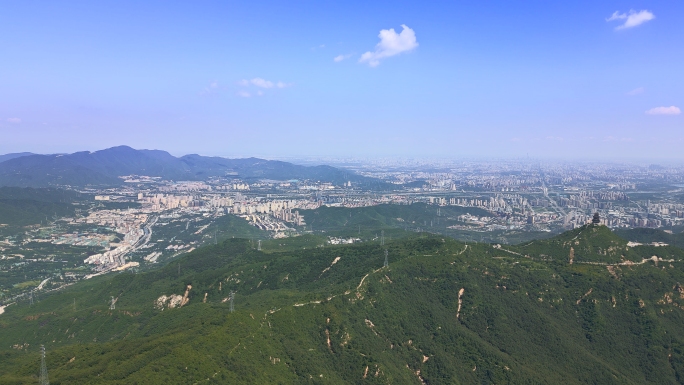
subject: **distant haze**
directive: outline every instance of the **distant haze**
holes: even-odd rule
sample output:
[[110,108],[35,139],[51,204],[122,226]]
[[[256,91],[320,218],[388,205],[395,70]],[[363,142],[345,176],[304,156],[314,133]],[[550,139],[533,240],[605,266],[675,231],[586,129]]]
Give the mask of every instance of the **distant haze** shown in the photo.
[[656,1],[639,4],[618,1],[514,2],[500,0],[486,3],[392,2],[153,2],[9,2],[0,13],[0,153],[64,153],[101,149],[123,144],[138,148],[163,149],[177,155],[259,156],[269,158],[316,156],[351,157],[534,157],[576,159],[650,159],[681,160],[684,137],[684,76],[680,75],[684,64],[684,2]]

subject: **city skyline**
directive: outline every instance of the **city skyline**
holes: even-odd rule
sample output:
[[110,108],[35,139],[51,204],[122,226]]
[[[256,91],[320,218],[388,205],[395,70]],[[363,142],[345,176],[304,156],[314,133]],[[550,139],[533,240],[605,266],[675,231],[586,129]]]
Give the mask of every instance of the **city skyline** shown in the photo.
[[37,3],[8,5],[0,18],[0,42],[7,59],[0,66],[0,136],[0,153],[22,152],[55,153],[94,150],[125,144],[133,147],[166,150],[175,155],[198,153],[207,155],[285,158],[313,156],[348,157],[482,158],[647,159],[680,160],[678,150],[684,142],[681,113],[683,80],[678,75],[684,56],[676,46],[684,31],[679,22],[684,6],[669,2],[628,3],[620,2],[558,4],[493,2],[486,4],[451,6],[405,2],[326,4],[310,2],[293,7],[286,3],[175,5],[157,3],[108,5],[69,2],[58,4]]

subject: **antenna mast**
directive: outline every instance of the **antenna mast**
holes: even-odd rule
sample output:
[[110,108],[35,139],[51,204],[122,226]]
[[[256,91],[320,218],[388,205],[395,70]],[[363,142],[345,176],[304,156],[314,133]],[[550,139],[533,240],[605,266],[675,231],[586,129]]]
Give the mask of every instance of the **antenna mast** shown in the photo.
[[41,348],[41,365],[40,380],[40,384],[43,385],[49,385],[49,382],[47,369],[45,359],[45,349],[44,345],[41,345],[40,350]]

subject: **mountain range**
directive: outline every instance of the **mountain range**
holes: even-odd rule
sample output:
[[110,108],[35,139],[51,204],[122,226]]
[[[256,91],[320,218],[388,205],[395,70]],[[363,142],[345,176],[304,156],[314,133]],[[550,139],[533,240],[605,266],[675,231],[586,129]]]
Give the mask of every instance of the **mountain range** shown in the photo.
[[72,285],[61,292],[37,296],[34,304],[27,298],[8,306],[0,317],[0,384],[33,383],[40,371],[39,345],[47,346],[46,365],[53,383],[132,384],[228,383],[329,384],[677,384],[684,378],[684,250],[670,246],[632,246],[603,226],[588,225],[550,239],[517,246],[459,242],[445,237],[417,233],[383,244],[379,242],[291,249],[286,246],[301,237],[265,241],[261,252],[247,239],[229,239],[197,250],[154,271],[134,274],[127,272],[98,277]]
[[0,156],[0,186],[35,187],[70,186],[114,186],[123,184],[122,176],[135,175],[142,175],[172,180],[204,180],[209,177],[216,177],[230,175],[244,180],[255,179],[289,180],[294,179],[328,182],[340,185],[349,181],[371,188],[384,187],[385,183],[376,179],[361,176],[352,172],[325,165],[315,166],[303,166],[281,161],[254,158],[232,159],[217,157],[207,157],[194,154],[176,157],[165,151],[155,150],[137,150],[127,146],[119,146],[93,152],[78,152],[70,154],[41,155],[28,153],[9,154]]

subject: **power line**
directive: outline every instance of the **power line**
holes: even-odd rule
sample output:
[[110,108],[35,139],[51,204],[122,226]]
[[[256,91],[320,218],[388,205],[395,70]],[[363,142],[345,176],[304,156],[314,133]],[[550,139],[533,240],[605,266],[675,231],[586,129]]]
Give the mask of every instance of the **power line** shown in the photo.
[[43,385],[49,385],[48,373],[47,370],[45,358],[45,349],[44,345],[41,345],[40,350],[41,348],[41,363],[40,380],[40,384]]

